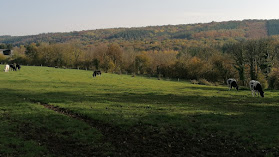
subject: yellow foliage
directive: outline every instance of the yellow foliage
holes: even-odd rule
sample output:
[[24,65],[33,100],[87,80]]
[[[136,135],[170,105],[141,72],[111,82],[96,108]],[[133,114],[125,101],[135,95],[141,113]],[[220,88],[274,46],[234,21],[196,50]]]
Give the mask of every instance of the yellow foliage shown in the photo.
[[164,54],[173,54],[177,55],[178,53],[178,51],[173,50],[169,50],[167,51],[163,51]]
[[258,73],[257,75],[257,79],[261,84],[263,89],[266,89],[268,87],[268,83],[265,77],[262,73]]
[[201,63],[201,59],[195,56],[190,59],[190,64],[200,64]]
[[2,54],[0,54],[0,61],[2,61],[6,59],[6,57]]

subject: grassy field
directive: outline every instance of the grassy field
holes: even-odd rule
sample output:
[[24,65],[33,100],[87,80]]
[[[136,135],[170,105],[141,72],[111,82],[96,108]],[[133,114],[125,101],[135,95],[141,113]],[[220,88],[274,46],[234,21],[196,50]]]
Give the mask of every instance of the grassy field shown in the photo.
[[[21,71],[5,73],[1,70],[0,79],[0,156],[242,156],[246,155],[259,156],[279,156],[279,91],[265,91],[265,98],[258,97],[252,98],[251,92],[243,88],[239,91],[228,91],[227,86],[214,86],[194,85],[187,82],[183,82],[158,80],[154,78],[134,77],[127,75],[104,74],[100,77],[92,78],[92,72],[88,71],[42,67],[29,67],[23,66]],[[4,69],[4,65],[0,65],[0,70]]]

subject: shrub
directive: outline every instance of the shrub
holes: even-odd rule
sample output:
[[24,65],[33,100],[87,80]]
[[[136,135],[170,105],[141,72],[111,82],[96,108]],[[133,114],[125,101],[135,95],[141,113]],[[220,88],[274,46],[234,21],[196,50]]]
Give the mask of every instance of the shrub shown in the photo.
[[257,76],[257,82],[258,80],[261,84],[263,89],[266,89],[268,87],[268,83],[265,77],[262,73],[258,73]]
[[193,84],[197,84],[200,83],[196,80],[191,80],[189,81]]
[[0,54],[0,62],[5,61],[5,59],[6,59],[4,55]]
[[269,75],[268,80],[269,88],[272,89],[279,89],[279,68],[272,68],[271,73]]
[[206,79],[200,79],[198,80],[199,84],[212,86],[213,85],[210,81],[209,83]]
[[194,57],[190,59],[187,66],[188,72],[188,77],[191,79],[197,79],[202,78],[205,73],[206,67],[206,66],[205,62],[201,60],[201,59],[197,57]]

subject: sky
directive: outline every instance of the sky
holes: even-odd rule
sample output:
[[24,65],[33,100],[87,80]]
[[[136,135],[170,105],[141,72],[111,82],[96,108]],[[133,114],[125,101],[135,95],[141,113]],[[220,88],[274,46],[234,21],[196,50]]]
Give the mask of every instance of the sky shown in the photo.
[[0,35],[10,35],[14,36],[33,35],[42,33],[59,32],[65,32],[100,29],[106,28],[129,27],[135,27],[182,24],[205,23],[214,21],[219,22],[224,21],[250,19],[279,19],[279,0],[189,0],[0,0]]

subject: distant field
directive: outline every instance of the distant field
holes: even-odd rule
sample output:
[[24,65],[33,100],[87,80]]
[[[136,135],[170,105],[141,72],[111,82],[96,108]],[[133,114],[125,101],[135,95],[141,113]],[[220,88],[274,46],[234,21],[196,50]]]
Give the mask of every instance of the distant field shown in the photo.
[[194,85],[187,82],[183,82],[158,80],[154,78],[134,77],[127,75],[104,74],[100,77],[92,78],[92,71],[65,69],[59,69],[44,67],[29,67],[23,66],[21,71],[4,73],[4,65],[0,65],[0,156],[217,156],[242,156],[246,155],[273,156],[279,156],[279,91],[265,91],[265,98],[256,97],[252,98],[250,91],[244,89],[237,92],[235,90],[229,91],[226,86],[214,86]]

